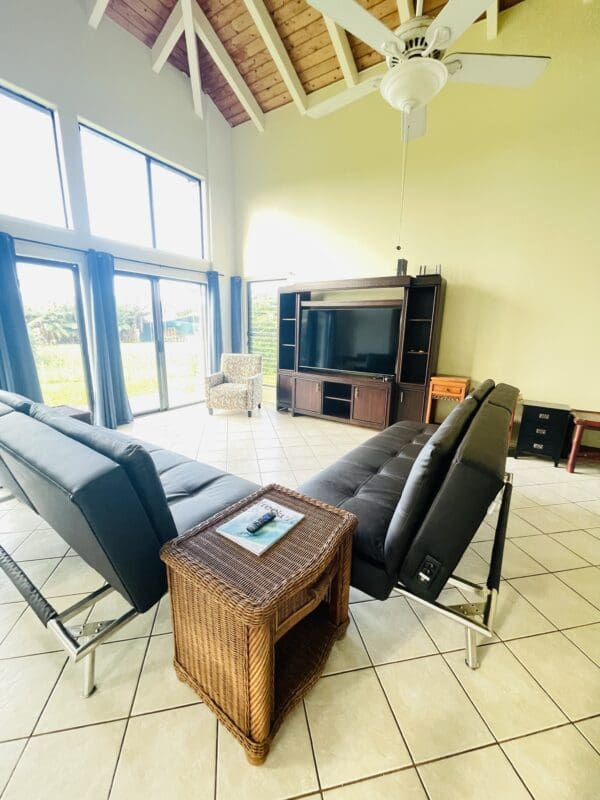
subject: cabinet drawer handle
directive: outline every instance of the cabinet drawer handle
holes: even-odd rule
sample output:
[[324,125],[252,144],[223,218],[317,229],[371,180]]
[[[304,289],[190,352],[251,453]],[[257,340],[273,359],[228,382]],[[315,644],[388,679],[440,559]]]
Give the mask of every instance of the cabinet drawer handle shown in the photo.
[[544,445],[539,443],[534,443],[533,446],[534,449],[542,450],[544,449]]
[[403,403],[404,401],[404,393],[402,390],[400,393],[400,403]]
[[359,396],[359,387],[355,387],[354,394],[355,398],[358,398]]
[[547,429],[543,428],[536,428],[536,434],[543,435],[544,435],[547,433]]
[[538,416],[539,419],[548,420],[549,420],[550,416],[548,413],[539,413]]

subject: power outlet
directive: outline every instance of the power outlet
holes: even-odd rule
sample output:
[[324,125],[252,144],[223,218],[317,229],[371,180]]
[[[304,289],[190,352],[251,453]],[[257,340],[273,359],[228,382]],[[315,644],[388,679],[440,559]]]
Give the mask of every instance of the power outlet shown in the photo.
[[442,564],[431,556],[427,556],[422,563],[418,572],[418,580],[423,583],[430,584],[438,573]]

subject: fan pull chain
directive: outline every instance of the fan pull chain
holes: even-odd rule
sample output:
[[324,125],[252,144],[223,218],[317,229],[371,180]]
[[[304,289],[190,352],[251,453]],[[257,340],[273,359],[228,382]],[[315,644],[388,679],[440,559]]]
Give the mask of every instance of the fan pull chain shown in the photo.
[[401,240],[405,195],[405,189],[407,170],[408,141],[404,138],[402,146],[402,162],[400,184],[400,201],[398,227],[397,245],[395,249],[399,251],[402,249],[401,244]]

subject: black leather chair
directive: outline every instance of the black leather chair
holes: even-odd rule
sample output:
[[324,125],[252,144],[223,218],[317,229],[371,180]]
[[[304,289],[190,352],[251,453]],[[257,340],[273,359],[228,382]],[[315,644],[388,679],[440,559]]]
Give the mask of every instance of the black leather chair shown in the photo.
[[[511,419],[518,395],[517,388],[487,380],[453,410],[440,426],[406,422],[397,423],[366,442],[302,485],[300,489],[303,493],[355,513],[359,521],[354,535],[351,584],[377,599],[386,599],[394,588],[461,623],[466,629],[467,661],[472,668],[477,667],[476,635],[492,637],[511,490],[511,477],[505,474],[505,468]],[[477,586],[454,575],[454,571],[497,495],[502,500],[489,576],[485,586]],[[445,607],[436,600],[447,582],[476,595],[477,602],[456,607]]]

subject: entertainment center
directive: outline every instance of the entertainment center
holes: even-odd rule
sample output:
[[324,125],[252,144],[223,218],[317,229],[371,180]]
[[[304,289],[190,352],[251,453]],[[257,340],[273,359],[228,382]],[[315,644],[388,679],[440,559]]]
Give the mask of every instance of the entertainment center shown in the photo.
[[277,409],[381,429],[398,420],[424,420],[427,385],[437,365],[445,282],[438,274],[413,277],[402,276],[287,285],[279,289],[278,306],[278,352]]

